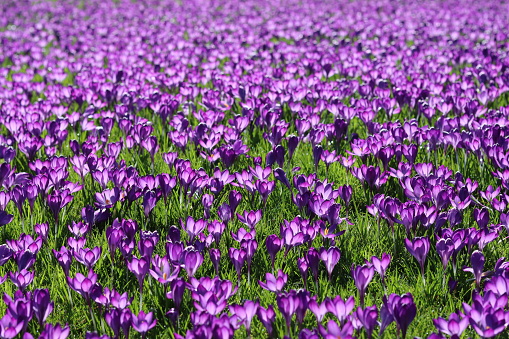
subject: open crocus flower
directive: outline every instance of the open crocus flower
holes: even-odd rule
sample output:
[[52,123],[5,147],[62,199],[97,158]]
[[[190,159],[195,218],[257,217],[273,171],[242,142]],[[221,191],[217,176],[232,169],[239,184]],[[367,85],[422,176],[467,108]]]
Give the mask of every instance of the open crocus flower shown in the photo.
[[278,270],[277,275],[277,277],[270,273],[266,273],[266,282],[259,281],[259,284],[262,288],[275,293],[281,292],[286,284],[288,277],[282,270]]

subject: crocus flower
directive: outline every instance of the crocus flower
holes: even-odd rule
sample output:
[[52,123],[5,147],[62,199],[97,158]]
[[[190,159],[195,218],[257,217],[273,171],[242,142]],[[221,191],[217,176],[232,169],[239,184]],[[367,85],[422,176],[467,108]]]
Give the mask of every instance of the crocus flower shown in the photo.
[[230,248],[229,251],[229,256],[237,272],[238,283],[240,284],[241,272],[242,268],[244,265],[246,258],[246,252],[242,249]]
[[185,251],[184,258],[184,262],[183,264],[186,271],[189,277],[193,277],[196,273],[196,272],[203,262],[203,256],[200,252],[192,250],[188,251]]
[[364,308],[360,307],[356,310],[355,314],[362,325],[366,331],[367,337],[368,339],[372,338],[372,334],[374,329],[377,324],[378,315],[378,311],[376,305],[372,305],[374,306]]
[[74,258],[79,262],[84,265],[89,269],[93,267],[100,258],[102,250],[100,247],[94,247],[93,249],[85,248],[81,248],[74,252]]
[[462,314],[458,312],[450,315],[448,320],[441,318],[433,319],[433,323],[439,332],[453,337],[454,338],[459,338],[464,331],[469,325],[469,318]]
[[364,298],[366,289],[368,285],[371,281],[374,275],[374,271],[375,271],[373,266],[364,265],[360,266],[353,266],[352,264],[351,272],[356,286],[359,292],[360,299],[360,303],[361,307],[364,307]]
[[415,258],[418,262],[420,266],[421,271],[421,275],[424,283],[425,283],[424,270],[424,266],[426,258],[430,248],[430,243],[428,237],[418,237],[410,241],[409,239],[405,239],[405,245],[407,249]]
[[10,339],[10,338],[14,338],[20,333],[24,326],[25,321],[20,321],[10,314],[6,313],[0,320],[0,337]]
[[383,253],[381,258],[374,256],[371,257],[371,263],[376,272],[380,275],[382,283],[385,288],[385,284],[384,280],[386,271],[389,265],[391,260],[391,256],[387,253]]
[[[143,291],[143,283],[146,276],[149,271],[150,266],[150,262],[145,258],[143,257],[139,259],[136,257],[132,257],[130,262],[129,260],[127,263],[127,267],[136,277],[139,283],[140,299],[140,301],[142,297]],[[141,300],[140,302],[141,305]]]
[[437,241],[436,245],[436,249],[441,259],[443,267],[444,272],[445,271],[450,258],[454,251],[454,243],[451,238],[442,238]]
[[275,293],[281,292],[286,284],[288,277],[282,270],[278,270],[277,275],[277,277],[270,273],[266,273],[266,282],[259,281],[259,284],[262,288]]
[[141,334],[142,338],[145,338],[148,331],[156,326],[157,321],[156,320],[152,312],[145,314],[145,312],[141,311],[140,311],[138,315],[139,316],[132,316],[132,326],[137,332]]
[[472,267],[467,267],[463,268],[463,271],[472,273],[474,276],[475,281],[476,285],[476,288],[479,289],[482,276],[483,276],[483,272],[485,260],[483,253],[477,250],[472,253],[471,257],[471,261]]
[[19,272],[9,272],[9,276],[12,283],[18,288],[23,291],[24,291],[27,286],[33,281],[35,274],[34,272],[28,271],[25,269],[23,269]]
[[40,335],[39,339],[65,339],[69,336],[70,332],[70,327],[66,325],[66,326],[63,327],[58,323],[54,325],[52,324],[46,324],[46,325],[43,331]]
[[12,250],[5,244],[1,245],[0,246],[0,266],[3,266],[13,255],[14,254]]
[[332,299],[327,299],[324,301],[326,304],[327,310],[335,316],[343,326],[348,316],[352,311],[355,305],[355,301],[353,297],[349,297],[345,302],[339,295]]
[[322,248],[320,251],[320,258],[324,263],[326,267],[328,274],[329,277],[329,281],[331,281],[332,272],[334,268],[339,261],[340,257],[340,250],[336,247],[331,247],[328,249]]
[[273,328],[272,326],[276,316],[272,305],[269,305],[267,309],[266,309],[262,307],[258,307],[257,314],[260,321],[264,326],[266,329],[269,336],[273,335],[272,334]]
[[83,296],[88,304],[90,300],[92,291],[96,285],[98,276],[91,268],[86,276],[78,272],[74,278],[66,277],[69,287]]
[[231,313],[235,315],[239,318],[246,328],[248,338],[250,335],[250,327],[253,318],[256,314],[260,303],[249,300],[246,300],[243,306],[239,305],[232,305],[229,307]]
[[47,318],[52,312],[55,304],[51,301],[49,291],[46,289],[36,289],[33,293],[33,301],[32,305],[35,316],[38,322],[41,327],[43,326]]
[[274,271],[274,266],[275,258],[276,254],[280,251],[282,246],[282,242],[281,239],[274,234],[270,235],[266,238],[266,247],[268,252],[271,259],[272,270],[273,269]]

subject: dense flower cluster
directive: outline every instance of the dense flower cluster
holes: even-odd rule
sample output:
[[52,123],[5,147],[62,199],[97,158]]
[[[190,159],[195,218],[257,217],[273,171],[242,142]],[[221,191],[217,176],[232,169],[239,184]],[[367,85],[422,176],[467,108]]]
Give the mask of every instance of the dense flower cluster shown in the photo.
[[[430,338],[456,338],[469,334],[487,338],[508,332],[509,263],[499,253],[507,251],[509,188],[509,7],[496,1],[474,3],[451,0],[422,3],[410,1],[199,1],[31,1],[25,0],[0,3],[0,267],[5,312],[0,320],[0,338],[66,338],[72,334],[93,338],[146,337],[229,338],[235,335],[312,338],[380,337],[386,330],[405,339],[418,315],[429,311],[418,309],[417,295],[388,285],[391,261],[417,260],[394,269],[392,273],[415,265],[420,289],[434,283],[455,297],[456,312],[432,319],[437,333],[415,333]],[[395,246],[373,256],[346,252],[342,238],[351,238],[350,229],[366,227],[366,223],[376,225],[368,231],[390,236]],[[76,331],[66,316],[63,304],[84,310],[88,328]],[[331,294],[328,285],[342,285],[347,293]],[[367,297],[374,284],[380,284],[380,297]],[[346,290],[348,279],[356,290]]]

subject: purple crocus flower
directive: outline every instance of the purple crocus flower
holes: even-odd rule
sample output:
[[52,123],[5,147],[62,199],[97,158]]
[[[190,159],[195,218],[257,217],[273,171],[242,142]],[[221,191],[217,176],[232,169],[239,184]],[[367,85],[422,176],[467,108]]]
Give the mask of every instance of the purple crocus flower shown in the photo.
[[424,283],[425,283],[424,270],[424,266],[426,258],[430,248],[430,243],[428,237],[418,237],[410,241],[409,239],[405,239],[405,245],[407,249],[415,258],[418,262],[420,266],[421,271],[421,275]]
[[[143,257],[139,259],[138,258],[133,256],[130,261],[127,262],[127,267],[136,277],[139,283],[140,299],[142,298],[143,290],[143,283],[146,276],[149,271],[150,265],[150,264],[149,260]],[[140,303],[141,305],[141,300]]]
[[459,338],[468,326],[469,324],[469,317],[467,317],[463,314],[459,312],[450,314],[448,320],[441,318],[433,319],[433,322],[438,331],[446,335],[452,336],[452,338]]
[[250,328],[253,317],[255,316],[258,310],[259,306],[259,302],[255,302],[250,300],[246,300],[243,306],[239,305],[232,305],[229,307],[231,313],[239,318],[242,324],[246,327],[247,335],[249,338],[250,334]]
[[72,260],[72,254],[66,247],[62,246],[59,252],[54,249],[52,250],[55,257],[62,268],[66,276],[69,276],[69,271]]
[[88,304],[91,299],[91,294],[96,285],[97,281],[97,275],[91,268],[86,276],[78,272],[74,279],[68,276],[66,277],[69,287],[83,296]]
[[217,249],[213,248],[209,250],[209,254],[210,260],[211,260],[215,270],[216,275],[219,275],[219,266],[221,257],[221,253],[219,249]]
[[78,249],[78,250],[74,252],[74,258],[79,262],[84,265],[89,269],[93,267],[100,258],[102,250],[100,247],[95,247],[92,249],[84,248]]
[[12,221],[14,216],[2,210],[1,212],[0,210],[0,227],[8,224]]
[[331,281],[332,273],[333,270],[336,265],[339,261],[340,257],[340,252],[339,248],[335,247],[330,247],[329,249],[321,248],[320,253],[320,258],[324,263],[326,267],[328,273],[329,279],[329,281]]
[[132,316],[132,326],[134,330],[141,334],[142,338],[145,338],[148,331],[156,326],[157,321],[156,320],[152,312],[148,312],[146,315],[144,311],[140,311],[138,315],[139,316]]
[[471,263],[472,267],[465,267],[464,266],[463,271],[472,273],[474,275],[474,279],[476,284],[476,289],[479,290],[481,279],[482,279],[485,260],[483,253],[477,250],[472,253],[471,258]]
[[266,273],[266,282],[259,281],[259,284],[262,288],[267,290],[273,292],[277,293],[282,291],[287,282],[288,277],[282,270],[278,270],[277,275],[277,277],[270,273]]
[[46,325],[44,329],[40,335],[39,339],[65,339],[69,336],[70,332],[70,327],[66,325],[66,326],[63,327],[58,323],[54,325],[52,324],[46,324]]
[[271,262],[272,270],[274,270],[274,266],[275,258],[276,254],[280,251],[282,246],[282,242],[281,239],[274,234],[270,234],[266,239],[266,247],[269,255],[271,259]]
[[438,253],[441,259],[444,271],[446,270],[449,260],[455,249],[453,240],[450,238],[442,238],[437,241],[436,246],[437,253]]
[[416,315],[416,307],[411,294],[406,294],[398,298],[394,299],[392,304],[393,308],[393,315],[399,329],[401,330],[403,339],[405,338],[408,327],[415,317]]
[[245,262],[246,258],[246,254],[245,250],[241,249],[231,248],[229,250],[229,256],[237,272],[238,284],[240,284],[241,272]]
[[292,291],[288,293],[281,293],[276,297],[277,305],[285,320],[286,328],[286,334],[290,336],[290,331],[291,319],[294,313],[297,311],[299,299],[297,297],[295,291]]
[[0,320],[0,337],[5,338],[15,338],[22,330],[26,322],[19,320],[15,317],[8,313],[6,313]]
[[323,320],[326,314],[329,312],[327,308],[327,298],[324,302],[320,303],[316,300],[316,296],[313,296],[309,301],[308,306],[310,310],[315,316],[317,319],[318,324],[320,324]]
[[367,287],[371,281],[374,275],[375,270],[373,266],[363,265],[356,266],[352,265],[351,272],[356,286],[359,292],[360,299],[360,303],[361,307],[364,307],[364,300],[365,292]]
[[5,244],[1,245],[0,246],[0,266],[3,266],[9,259],[13,257],[14,252]]
[[372,338],[372,334],[374,329],[377,324],[378,315],[378,311],[376,305],[372,305],[374,306],[364,308],[360,307],[356,310],[355,314],[357,318],[360,322],[366,331],[367,337],[368,339]]
[[324,339],[348,338],[352,338],[354,328],[353,327],[352,322],[346,322],[341,328],[337,323],[337,322],[333,320],[329,320],[327,323],[327,328],[319,326],[320,333]]
[[339,295],[332,299],[327,299],[324,301],[326,304],[327,310],[335,316],[339,320],[340,324],[344,325],[346,320],[348,316],[352,311],[355,305],[355,301],[353,297],[349,297],[345,302]]
[[380,275],[382,284],[385,288],[385,280],[384,282],[385,274],[386,272],[391,260],[391,256],[387,253],[383,253],[381,258],[374,256],[371,257],[371,263],[376,272]]
[[25,269],[23,269],[19,272],[9,272],[9,277],[12,283],[18,288],[23,291],[24,291],[29,284],[33,281],[35,274],[34,272],[28,271]]
[[35,316],[38,322],[41,327],[43,326],[47,318],[52,312],[55,304],[51,301],[49,291],[46,289],[36,289],[33,293],[33,301],[32,305]]
[[272,305],[269,305],[266,309],[260,306],[257,311],[257,315],[260,321],[264,326],[266,328],[267,332],[271,337],[273,329],[273,327],[272,326],[276,316]]
[[196,273],[196,272],[203,262],[204,259],[202,254],[199,252],[194,250],[184,251],[184,260],[183,264],[186,271],[189,277],[193,277]]

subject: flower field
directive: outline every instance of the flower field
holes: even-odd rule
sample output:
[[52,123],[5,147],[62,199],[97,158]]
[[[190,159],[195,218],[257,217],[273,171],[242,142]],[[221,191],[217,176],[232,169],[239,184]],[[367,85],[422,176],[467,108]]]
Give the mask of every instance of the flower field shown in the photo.
[[104,0],[24,0],[0,2],[0,338],[457,338],[509,338],[509,172],[509,4],[498,1],[445,0],[441,1],[252,0],[240,1],[212,0]]

